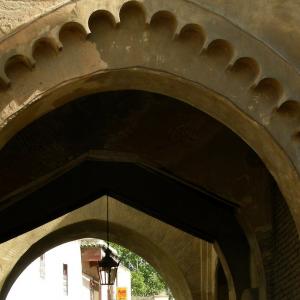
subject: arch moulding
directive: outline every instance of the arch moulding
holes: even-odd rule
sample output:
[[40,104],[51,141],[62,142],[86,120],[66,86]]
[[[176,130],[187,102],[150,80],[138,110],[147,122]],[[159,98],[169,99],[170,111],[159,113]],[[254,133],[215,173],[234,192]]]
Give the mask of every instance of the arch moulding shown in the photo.
[[105,1],[86,0],[69,3],[43,16],[5,38],[0,44],[0,75],[1,81],[0,100],[0,147],[4,146],[7,141],[22,128],[42,115],[80,96],[110,90],[137,89],[164,94],[187,103],[217,119],[236,133],[252,147],[261,158],[277,182],[288,204],[300,233],[300,161],[299,157],[300,137],[299,124],[300,108],[299,95],[300,79],[294,68],[269,48],[221,17],[189,2],[179,0],[167,1],[156,0],[142,1],[127,1],[123,0]]

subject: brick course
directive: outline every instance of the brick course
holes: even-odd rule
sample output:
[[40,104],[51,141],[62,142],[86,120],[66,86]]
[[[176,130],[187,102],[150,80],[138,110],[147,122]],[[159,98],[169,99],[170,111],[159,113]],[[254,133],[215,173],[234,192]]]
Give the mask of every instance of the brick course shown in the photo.
[[280,194],[281,193],[277,193],[273,199],[273,222],[272,257],[271,272],[267,272],[272,276],[269,278],[271,290],[269,291],[270,299],[273,300],[300,300],[300,243],[295,225],[286,203]]

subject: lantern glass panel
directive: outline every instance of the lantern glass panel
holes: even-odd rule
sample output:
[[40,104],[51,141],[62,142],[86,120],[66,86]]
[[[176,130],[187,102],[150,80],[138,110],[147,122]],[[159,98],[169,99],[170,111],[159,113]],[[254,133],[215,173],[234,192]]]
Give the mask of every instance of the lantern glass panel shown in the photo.
[[117,268],[115,267],[111,268],[101,268],[100,271],[100,284],[103,285],[113,285],[115,281],[117,274]]
[[119,264],[119,263],[114,257],[113,259],[111,251],[108,247],[105,251],[105,255],[102,259],[102,260],[98,262],[98,269],[100,280],[100,284],[103,285],[113,285],[115,281],[117,275],[117,271]]

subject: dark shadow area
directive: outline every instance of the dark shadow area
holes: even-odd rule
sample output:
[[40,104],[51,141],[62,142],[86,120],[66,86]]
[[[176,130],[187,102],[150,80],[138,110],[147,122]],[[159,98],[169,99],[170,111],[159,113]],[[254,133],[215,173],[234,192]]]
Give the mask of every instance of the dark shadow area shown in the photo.
[[216,293],[217,295],[216,300],[229,300],[229,293],[227,280],[223,269],[220,263],[221,262],[218,262],[216,274]]

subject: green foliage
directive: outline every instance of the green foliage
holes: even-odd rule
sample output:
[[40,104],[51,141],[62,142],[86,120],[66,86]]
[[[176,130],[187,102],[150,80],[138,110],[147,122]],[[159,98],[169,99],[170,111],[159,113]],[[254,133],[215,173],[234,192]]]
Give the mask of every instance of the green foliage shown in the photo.
[[122,264],[126,267],[131,271],[132,281],[132,295],[137,296],[149,296],[156,295],[163,291],[168,289],[165,283],[160,276],[152,266],[143,259],[134,253],[125,248],[121,247],[122,246],[116,244],[112,244],[112,247],[117,250],[119,256]]
[[136,271],[132,271],[131,273],[132,277],[131,285],[132,293],[134,296],[142,296],[147,295],[147,288],[145,283],[144,278],[141,272]]

